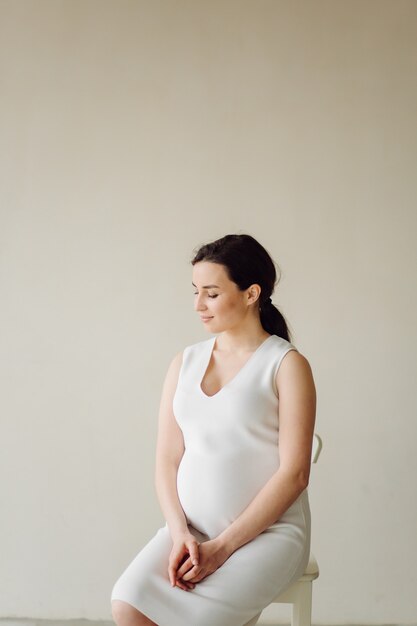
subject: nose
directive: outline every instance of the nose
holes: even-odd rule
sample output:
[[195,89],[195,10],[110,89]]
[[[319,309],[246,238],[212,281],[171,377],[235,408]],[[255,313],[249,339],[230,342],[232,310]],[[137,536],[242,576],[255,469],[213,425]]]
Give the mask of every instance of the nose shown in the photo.
[[203,311],[207,309],[207,307],[204,302],[201,294],[199,294],[195,296],[195,300],[194,304],[196,312],[197,311]]

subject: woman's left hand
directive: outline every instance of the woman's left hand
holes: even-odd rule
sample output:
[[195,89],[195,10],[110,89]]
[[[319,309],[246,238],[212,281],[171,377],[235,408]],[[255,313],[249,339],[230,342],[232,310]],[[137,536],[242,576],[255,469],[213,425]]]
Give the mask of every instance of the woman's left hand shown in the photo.
[[214,539],[199,544],[199,564],[194,566],[193,565],[190,557],[181,564],[176,573],[177,578],[188,582],[197,583],[215,571],[229,558],[230,554],[223,545],[222,545]]

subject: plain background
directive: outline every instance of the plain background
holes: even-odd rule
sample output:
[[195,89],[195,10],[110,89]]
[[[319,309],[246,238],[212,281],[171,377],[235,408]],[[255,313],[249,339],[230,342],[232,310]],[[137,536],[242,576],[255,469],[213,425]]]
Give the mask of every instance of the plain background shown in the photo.
[[164,522],[154,491],[154,450],[160,393],[169,362],[180,348],[210,336],[193,309],[190,257],[198,245],[232,232],[249,232],[267,248],[283,272],[273,298],[289,321],[295,344],[311,363],[318,392],[317,428],[325,443],[309,487],[313,519],[313,547],[322,572],[313,589],[315,623],[411,623],[417,616],[416,394],[416,202],[417,2],[400,0],[305,1],[157,0],[1,0],[0,5],[1,134],[0,193],[1,471],[0,616],[110,619],[110,591],[118,575]]

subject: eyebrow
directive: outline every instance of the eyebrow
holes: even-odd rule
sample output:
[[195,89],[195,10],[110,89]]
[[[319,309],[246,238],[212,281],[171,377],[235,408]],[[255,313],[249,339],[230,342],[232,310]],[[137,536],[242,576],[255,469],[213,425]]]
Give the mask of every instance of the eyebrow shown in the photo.
[[[215,288],[219,288],[219,286],[217,285],[211,284],[213,285],[208,285],[201,287],[204,289]],[[197,286],[192,282],[192,284],[195,288]]]

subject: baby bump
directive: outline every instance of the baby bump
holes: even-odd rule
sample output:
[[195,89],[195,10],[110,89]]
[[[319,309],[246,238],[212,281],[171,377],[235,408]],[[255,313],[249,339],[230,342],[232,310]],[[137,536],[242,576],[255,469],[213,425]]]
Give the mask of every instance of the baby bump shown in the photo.
[[234,521],[247,506],[278,468],[276,456],[268,458],[250,450],[242,451],[238,454],[218,455],[209,455],[195,454],[186,450],[178,468],[177,479],[177,491],[180,502],[189,523],[197,529],[210,536],[214,536],[221,532]]

